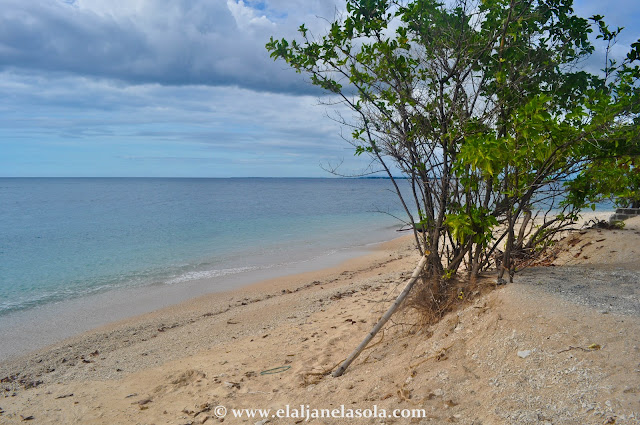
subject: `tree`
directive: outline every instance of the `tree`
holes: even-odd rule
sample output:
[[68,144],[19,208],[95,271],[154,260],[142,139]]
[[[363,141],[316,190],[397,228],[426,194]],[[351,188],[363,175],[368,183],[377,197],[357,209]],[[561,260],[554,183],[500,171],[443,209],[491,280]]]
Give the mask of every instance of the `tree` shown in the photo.
[[[282,59],[348,107],[354,116],[340,121],[352,131],[350,140],[357,155],[370,155],[391,178],[413,229],[418,251],[428,256],[426,272],[442,289],[463,268],[472,279],[491,265],[500,251],[499,282],[507,271],[512,278],[518,260],[532,255],[575,218],[582,202],[558,203],[568,189],[562,181],[586,173],[597,158],[608,164],[620,155],[618,147],[602,151],[601,147],[637,144],[637,127],[628,123],[638,117],[638,76],[627,64],[621,69],[610,70],[616,81],[609,84],[601,78],[576,68],[595,51],[588,37],[592,30],[589,21],[574,14],[571,0],[455,0],[451,6],[431,0],[413,0],[406,4],[381,0],[347,0],[346,15],[333,20],[327,34],[316,39],[303,24],[299,29],[302,41],[270,40],[266,46],[274,59]],[[410,195],[403,194],[393,176],[394,169],[400,170],[410,183]],[[602,18],[596,15],[593,20],[603,34]]]
[[605,138],[594,141],[585,147],[592,151],[588,154],[592,159],[568,185],[569,192],[566,202],[582,206],[593,205],[607,198],[614,200],[616,205],[620,207],[640,208],[640,142],[638,134],[640,107],[638,100],[640,93],[638,82],[640,75],[640,67],[632,64],[640,59],[640,40],[632,44],[630,51],[621,63],[610,58],[611,49],[615,44],[622,29],[610,30],[599,14],[591,18],[598,26],[600,33],[597,37],[606,42],[605,63],[602,73],[603,77],[597,81],[598,88],[606,94],[611,101],[603,102],[604,108],[617,111],[615,124]]

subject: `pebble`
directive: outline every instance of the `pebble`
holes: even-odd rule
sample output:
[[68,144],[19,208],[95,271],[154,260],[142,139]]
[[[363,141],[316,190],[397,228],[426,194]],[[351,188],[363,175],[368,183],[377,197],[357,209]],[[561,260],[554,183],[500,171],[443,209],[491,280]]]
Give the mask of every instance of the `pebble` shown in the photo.
[[518,351],[517,353],[518,357],[523,358],[523,359],[529,357],[532,353],[532,351],[530,350],[525,350],[521,351]]
[[235,382],[233,382],[225,381],[224,384],[227,387],[233,389],[240,389],[241,385],[239,383]]

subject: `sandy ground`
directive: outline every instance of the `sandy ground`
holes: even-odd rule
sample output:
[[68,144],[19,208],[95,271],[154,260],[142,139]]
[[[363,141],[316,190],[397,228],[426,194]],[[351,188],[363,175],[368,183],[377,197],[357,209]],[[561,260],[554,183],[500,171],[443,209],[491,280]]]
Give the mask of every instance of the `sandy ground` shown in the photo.
[[[527,269],[516,275],[515,282],[469,300],[462,309],[429,328],[418,328],[415,311],[403,309],[340,379],[324,375],[355,348],[402,287],[418,260],[409,237],[388,243],[370,255],[344,263],[337,268],[272,280],[238,291],[206,297],[90,332],[1,366],[0,424],[210,424],[221,423],[219,405],[228,409],[223,423],[278,424],[307,423],[305,417],[270,417],[290,405],[290,414],[314,415],[313,409],[372,409],[391,415],[394,409],[416,409],[419,418],[309,418],[309,424],[396,423],[527,424],[640,424],[640,233],[640,219],[629,220],[624,230],[591,230],[572,233],[558,245],[560,253],[553,266]],[[234,417],[232,409],[272,409],[267,417]]]

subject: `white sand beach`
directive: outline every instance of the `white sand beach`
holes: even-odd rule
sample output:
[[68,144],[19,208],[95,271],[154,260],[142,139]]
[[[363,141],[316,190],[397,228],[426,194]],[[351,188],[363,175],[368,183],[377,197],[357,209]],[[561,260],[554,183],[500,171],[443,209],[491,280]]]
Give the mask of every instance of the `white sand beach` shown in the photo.
[[[417,326],[418,317],[409,307],[397,314],[341,378],[325,375],[355,348],[401,289],[418,260],[409,236],[388,242],[371,253],[332,268],[265,281],[240,290],[206,296],[87,332],[0,366],[1,389],[0,422],[4,424],[123,424],[306,423],[306,418],[273,416],[280,408],[337,409],[417,410],[419,418],[309,418],[309,423],[326,424],[384,423],[537,424],[640,424],[640,218],[628,220],[623,230],[585,230],[574,232],[559,244],[561,253],[552,266],[527,269],[516,275],[515,283],[493,289],[492,278],[483,283],[487,290],[435,325],[426,328]],[[268,417],[235,417],[232,409],[271,409]]]

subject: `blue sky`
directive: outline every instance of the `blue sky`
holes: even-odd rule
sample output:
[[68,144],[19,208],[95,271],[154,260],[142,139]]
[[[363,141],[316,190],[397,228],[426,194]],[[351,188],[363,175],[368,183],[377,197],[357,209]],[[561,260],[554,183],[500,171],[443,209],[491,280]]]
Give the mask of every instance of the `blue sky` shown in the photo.
[[[351,147],[340,137],[340,127],[326,116],[328,107],[318,105],[318,92],[282,62],[273,62],[263,46],[270,36],[293,38],[300,23],[321,34],[327,22],[317,17],[332,18],[343,4],[332,0],[172,0],[0,0],[0,176],[142,176],[211,177],[250,176],[330,176],[320,166],[341,163],[345,172],[361,170],[368,162],[353,156]],[[611,27],[626,26],[617,49],[619,54],[640,37],[640,2],[636,0],[603,1],[583,0],[575,2],[575,10],[584,17],[602,13]]]

